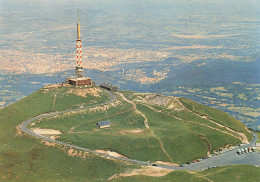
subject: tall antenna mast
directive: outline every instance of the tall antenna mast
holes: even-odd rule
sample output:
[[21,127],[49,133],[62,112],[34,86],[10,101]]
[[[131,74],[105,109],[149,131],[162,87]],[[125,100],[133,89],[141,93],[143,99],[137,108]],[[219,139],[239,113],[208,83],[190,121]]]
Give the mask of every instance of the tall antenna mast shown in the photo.
[[79,7],[78,9],[78,23],[79,21]]
[[78,9],[78,16],[77,29],[77,39],[80,40],[80,29],[79,16],[79,7]]
[[[76,48],[76,60],[75,73],[75,77],[71,77],[66,80],[66,82],[72,85],[77,86],[94,86],[95,84],[96,83],[92,82],[90,78],[88,78],[84,77],[84,70],[82,62],[81,47],[80,31],[79,14],[79,8],[77,8],[78,13],[77,26],[77,31]],[[75,15],[74,18],[76,18]],[[74,13],[76,13],[75,11]]]
[[77,30],[77,41],[76,39],[77,47],[77,63],[75,73],[76,71],[76,76],[77,78],[82,77],[84,76],[84,72],[82,64],[81,46],[80,34],[80,30],[79,15],[79,7],[78,9],[78,15]]

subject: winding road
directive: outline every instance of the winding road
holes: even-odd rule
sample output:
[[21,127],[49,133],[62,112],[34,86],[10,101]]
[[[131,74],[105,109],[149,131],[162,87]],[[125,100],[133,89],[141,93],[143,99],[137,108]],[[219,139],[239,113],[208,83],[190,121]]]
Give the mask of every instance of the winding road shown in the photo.
[[[27,128],[30,124],[39,119],[52,116],[56,116],[60,114],[64,114],[73,111],[77,111],[88,108],[93,107],[93,105],[91,106],[87,106],[83,108],[75,109],[71,110],[59,111],[48,113],[42,114],[33,118],[27,120],[20,124],[21,131],[36,138],[61,145],[73,148],[79,150],[88,152],[99,156],[103,156],[112,159],[135,163],[140,165],[155,166],[162,168],[170,169],[175,170],[183,170],[181,169],[201,171],[216,166],[243,164],[257,165],[260,166],[260,157],[259,152],[254,152],[246,154],[238,155],[236,152],[238,148],[235,149],[212,157],[207,159],[200,162],[190,164],[183,167],[164,165],[156,165],[152,163],[148,162],[131,159],[120,157],[113,156],[108,154],[97,152],[97,151],[85,148],[72,144],[52,139],[48,137],[37,134],[33,132]],[[94,105],[95,106],[108,104],[116,100],[116,95],[110,92],[106,92],[109,94],[110,98],[109,100],[103,103],[98,104]],[[252,133],[254,137],[251,143],[245,145],[239,148],[243,148],[255,146],[256,142],[258,138],[257,134]],[[147,122],[147,126],[149,127]]]

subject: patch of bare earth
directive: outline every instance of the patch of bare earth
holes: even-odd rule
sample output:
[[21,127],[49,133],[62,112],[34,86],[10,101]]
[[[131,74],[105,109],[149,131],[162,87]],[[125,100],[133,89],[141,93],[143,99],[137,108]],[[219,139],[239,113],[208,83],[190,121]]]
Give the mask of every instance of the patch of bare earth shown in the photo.
[[145,98],[140,98],[142,103],[148,104],[157,105],[165,107],[168,109],[172,109],[176,111],[180,111],[183,110],[183,109],[176,100],[176,98],[171,96],[166,96],[155,94],[146,94]]
[[75,89],[75,88],[68,90],[68,92],[66,93],[70,94],[74,94],[78,96],[84,97],[88,97],[86,96],[91,95],[95,97],[102,97],[100,96],[101,90],[98,88],[94,87],[92,88],[81,88]]
[[85,151],[78,151],[72,148],[70,148],[67,152],[68,155],[74,157],[80,157],[84,159],[87,158],[87,157],[89,153]]
[[150,166],[146,166],[139,169],[135,169],[129,172],[122,173],[120,174],[116,174],[112,176],[109,178],[108,179],[108,180],[112,180],[117,178],[133,176],[138,175],[142,175],[155,177],[159,177],[164,176],[173,171],[173,170],[156,167]]
[[94,107],[90,108],[86,111],[91,112],[93,112],[91,113],[96,112],[105,111],[111,108],[111,107],[115,107],[122,104],[120,101],[117,100],[108,104]]
[[118,133],[122,134],[137,134],[142,133],[145,131],[142,129],[135,129],[131,130],[123,130]]
[[[48,117],[48,119],[58,118],[62,118],[71,116],[79,114],[88,113],[92,113],[96,112],[94,113],[105,111],[111,108],[111,107],[115,107],[122,104],[120,101],[116,100],[116,101],[103,105],[97,106],[90,108],[74,111],[70,111],[61,115],[51,116],[53,117]],[[72,129],[70,132],[71,132],[74,130]]]
[[60,84],[49,84],[51,85],[47,85],[42,88],[44,89],[57,88],[63,86]]
[[55,147],[55,143],[53,143],[46,141],[44,141],[40,142],[46,145],[51,147]]
[[20,128],[20,125],[17,125],[16,128],[16,134],[19,135],[23,135],[23,134]]
[[49,129],[44,129],[36,128],[32,128],[31,131],[36,134],[41,135],[57,135],[62,134],[59,130]]
[[101,150],[97,149],[97,150],[94,151],[104,154],[107,154],[111,156],[124,158],[128,158],[123,155],[113,151],[107,150]]
[[68,153],[69,156],[76,156],[77,155],[77,151],[73,149],[69,149],[67,153]]
[[147,94],[143,101],[154,105],[155,103],[155,105],[166,106],[169,102],[170,104],[171,99],[170,97],[158,95],[159,94],[149,94],[148,96]]
[[157,161],[153,163],[160,165],[174,166],[178,166],[180,165],[176,163],[172,163],[163,161]]
[[55,140],[59,138],[60,138],[60,136],[54,135],[50,136],[50,138],[54,140]]

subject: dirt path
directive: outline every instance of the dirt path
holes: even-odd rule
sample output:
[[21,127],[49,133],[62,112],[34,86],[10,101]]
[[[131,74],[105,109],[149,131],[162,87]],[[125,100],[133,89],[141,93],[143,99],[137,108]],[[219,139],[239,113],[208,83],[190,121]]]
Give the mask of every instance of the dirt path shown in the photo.
[[137,109],[136,104],[136,103],[127,99],[122,93],[118,93],[123,99],[124,100],[132,105],[136,112],[141,115],[144,119],[144,124],[146,128],[150,130],[151,135],[159,141],[160,145],[161,148],[167,157],[168,157],[171,162],[173,162],[172,158],[170,156],[166,151],[162,142],[161,139],[154,134],[153,130],[150,129],[147,117],[142,112]]
[[53,105],[53,111],[55,111],[55,107],[57,94],[59,89],[58,88],[58,87],[55,88],[57,89],[54,96]]
[[205,135],[201,134],[199,134],[200,139],[207,144],[208,150],[207,156],[208,155],[210,155],[211,149],[212,149],[211,144],[208,140]]
[[134,129],[130,130],[123,130],[118,133],[122,134],[137,134],[142,133],[145,131],[142,129]]
[[197,173],[193,173],[189,172],[192,174],[193,174],[199,178],[205,179],[206,180],[210,182],[215,182],[211,180],[212,179],[207,178],[207,176],[200,173],[200,174],[196,172]]
[[173,162],[174,162],[172,158],[170,156],[165,149],[163,144],[160,138],[155,135],[153,131],[154,130],[149,130],[151,131],[151,135],[159,141],[160,145],[161,148],[166,155],[172,163]]
[[146,128],[149,128],[148,120],[146,116],[141,112],[137,109],[136,104],[136,103],[127,99],[122,93],[118,93],[123,99],[124,100],[132,105],[135,111],[139,114],[144,118],[144,124]]
[[67,133],[72,133],[75,128],[76,127],[72,127]]
[[[174,118],[180,121],[191,123],[207,127],[214,130],[218,131],[231,136],[236,138],[242,141],[244,141],[240,138],[242,137],[240,137],[228,132],[220,130],[221,129],[215,128],[213,127],[205,124],[192,121],[184,120],[180,118],[167,113],[165,113],[162,111],[160,111],[146,104],[142,104],[146,106],[154,111],[162,113]],[[191,111],[190,111],[190,112],[194,113]]]
[[[240,141],[241,139],[241,142],[245,143],[249,143],[246,136],[244,136],[246,135],[240,132],[238,132],[228,127],[214,121],[208,118],[206,118],[197,113],[190,110],[183,105],[181,101],[177,98],[176,99],[176,100],[183,108],[189,112],[191,112],[200,117],[204,119],[206,119],[214,124],[218,126],[226,129],[239,136],[240,136],[239,139]],[[235,136],[231,134],[229,134],[232,136]],[[237,136],[236,138],[238,138]]]

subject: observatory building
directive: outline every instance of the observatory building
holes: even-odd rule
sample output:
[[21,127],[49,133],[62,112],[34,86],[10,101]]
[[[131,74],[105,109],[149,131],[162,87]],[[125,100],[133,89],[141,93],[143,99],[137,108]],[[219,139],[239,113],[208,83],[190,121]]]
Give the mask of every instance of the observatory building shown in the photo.
[[75,69],[75,77],[71,77],[67,79],[67,82],[72,85],[76,86],[93,85],[94,85],[94,81],[93,83],[90,78],[88,78],[84,77],[84,69],[82,65],[81,45],[80,32],[79,14],[79,8],[78,10],[78,14],[77,31],[77,38],[76,43],[77,63]]

